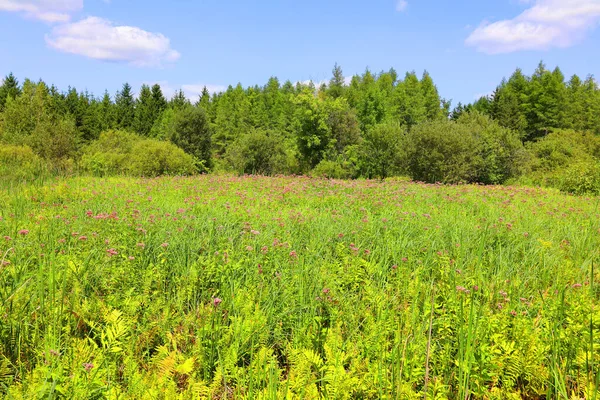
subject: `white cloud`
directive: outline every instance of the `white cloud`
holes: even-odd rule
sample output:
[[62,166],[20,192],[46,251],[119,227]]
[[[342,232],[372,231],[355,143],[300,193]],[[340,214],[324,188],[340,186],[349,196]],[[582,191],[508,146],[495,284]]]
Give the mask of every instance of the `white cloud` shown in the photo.
[[485,21],[477,28],[471,34],[466,40],[466,44],[474,47],[479,51],[490,54],[505,53],[528,50],[546,50],[553,47],[564,48],[571,46],[584,39],[587,33],[594,28],[600,21],[600,0],[530,0],[521,2],[530,4],[529,8],[514,18],[491,23]]
[[0,0],[0,11],[17,12],[24,14],[26,17],[40,20],[48,22],[66,22],[70,20],[70,15],[75,12],[83,9],[83,0]]
[[402,12],[406,10],[408,6],[408,1],[406,0],[398,0],[397,4],[396,5],[396,9],[398,12]]
[[221,85],[207,84],[185,84],[178,86],[173,85],[167,81],[152,81],[148,82],[144,82],[146,85],[151,86],[155,84],[160,85],[164,96],[168,99],[172,98],[180,89],[184,91],[186,98],[193,102],[197,101],[199,97],[203,90],[204,86],[206,86],[210,94],[222,92],[226,91],[227,87]]
[[182,89],[186,95],[186,97],[192,100],[196,100],[201,94],[205,86],[210,94],[222,92],[226,91],[227,87],[221,85],[207,84],[182,84]]
[[56,26],[50,35],[46,35],[46,41],[49,46],[57,50],[68,53],[76,54],[95,59],[116,62],[124,62],[137,66],[159,66],[167,62],[173,62],[180,58],[180,53],[171,48],[170,40],[162,34],[145,31],[137,27],[125,26],[116,26],[108,20],[96,17],[89,17],[80,21]]

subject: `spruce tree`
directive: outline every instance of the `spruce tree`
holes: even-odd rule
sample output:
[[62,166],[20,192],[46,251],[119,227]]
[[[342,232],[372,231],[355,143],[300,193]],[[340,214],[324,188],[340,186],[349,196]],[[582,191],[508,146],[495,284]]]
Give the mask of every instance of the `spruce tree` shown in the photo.
[[148,136],[155,121],[155,116],[153,110],[153,102],[152,93],[150,87],[146,84],[142,85],[135,109],[135,116],[133,128],[136,133],[143,136]]
[[8,97],[9,97],[13,100],[21,94],[21,89],[17,80],[13,73],[10,73],[4,78],[3,83],[0,87],[0,111],[3,111]]
[[133,95],[132,88],[128,83],[125,83],[121,91],[118,92],[115,99],[115,119],[116,127],[127,130],[133,127],[135,116],[135,100]]
[[333,76],[329,82],[328,94],[331,98],[336,99],[343,96],[345,91],[345,80],[342,69],[336,62],[332,72]]

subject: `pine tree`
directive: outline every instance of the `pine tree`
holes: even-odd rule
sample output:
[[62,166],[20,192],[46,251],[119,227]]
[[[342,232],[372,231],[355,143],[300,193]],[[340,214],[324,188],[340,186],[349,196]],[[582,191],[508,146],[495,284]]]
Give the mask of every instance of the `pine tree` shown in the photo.
[[182,89],[178,89],[180,90],[176,91],[169,103],[169,106],[177,110],[182,109],[191,104],[190,102],[185,95],[185,94]]
[[433,82],[431,77],[427,71],[425,71],[420,82],[420,88],[422,92],[426,116],[426,119],[430,120],[434,120],[439,119],[442,115],[441,104],[441,100],[437,88]]
[[156,118],[153,108],[153,99],[151,90],[149,86],[144,84],[142,85],[135,109],[135,117],[133,127],[134,131],[140,135],[144,136],[148,136]]
[[115,120],[116,126],[120,129],[130,129],[133,127],[135,116],[135,100],[132,91],[132,87],[127,83],[125,83],[121,91],[117,93],[115,100]]
[[2,84],[0,87],[0,112],[3,111],[8,97],[9,97],[13,100],[21,94],[21,89],[18,81],[13,74],[14,73],[9,73],[4,79]]
[[151,89],[152,105],[152,114],[154,121],[158,118],[162,112],[166,109],[168,104],[166,99],[159,84],[154,84]]
[[332,72],[333,76],[330,81],[329,84],[328,94],[331,98],[336,99],[340,97],[344,96],[345,90],[345,79],[343,73],[342,68],[336,63]]
[[425,100],[421,88],[421,84],[418,78],[414,72],[406,73],[405,80],[397,84],[393,93],[392,105],[393,109],[393,115],[405,126],[409,128],[426,120],[427,116],[427,110],[425,106]]
[[99,120],[99,124],[101,132],[111,129],[116,128],[115,107],[107,90],[105,92],[102,99],[99,105],[98,116]]

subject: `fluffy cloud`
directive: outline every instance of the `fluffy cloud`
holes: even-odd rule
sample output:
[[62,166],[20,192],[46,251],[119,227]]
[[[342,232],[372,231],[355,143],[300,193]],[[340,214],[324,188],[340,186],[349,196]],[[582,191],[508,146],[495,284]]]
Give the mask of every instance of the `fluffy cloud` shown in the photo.
[[207,84],[184,84],[179,87],[173,86],[170,82],[166,81],[152,81],[150,82],[145,82],[145,84],[151,86],[158,83],[161,87],[164,96],[168,99],[172,98],[180,89],[184,91],[186,98],[193,102],[197,101],[205,85],[211,94],[215,93],[224,92],[227,88],[221,85]]
[[48,22],[65,22],[70,20],[70,15],[74,12],[81,10],[83,7],[83,0],[0,0],[0,11],[17,12],[22,13],[27,17],[42,20]]
[[136,27],[126,26],[116,26],[109,21],[96,17],[89,17],[78,22],[63,24],[55,27],[50,34],[46,36],[46,41],[49,46],[57,50],[68,53],[76,54],[95,59],[116,62],[123,62],[138,66],[159,66],[167,62],[174,62],[180,57],[180,53],[172,49],[168,38],[159,33],[148,32]]
[[396,9],[398,12],[402,12],[406,10],[408,6],[408,1],[406,0],[398,0],[397,4],[396,5]]
[[600,20],[600,0],[528,0],[523,3],[531,4],[529,8],[515,18],[492,23],[484,22],[467,38],[466,44],[474,47],[479,51],[490,54],[506,53],[527,50],[546,50],[553,47],[566,48],[584,39],[587,33],[597,25]]
[[205,84],[186,84],[182,85],[182,89],[188,98],[192,100],[197,100],[202,92],[204,87],[206,87],[210,94],[224,92],[227,88],[221,85]]

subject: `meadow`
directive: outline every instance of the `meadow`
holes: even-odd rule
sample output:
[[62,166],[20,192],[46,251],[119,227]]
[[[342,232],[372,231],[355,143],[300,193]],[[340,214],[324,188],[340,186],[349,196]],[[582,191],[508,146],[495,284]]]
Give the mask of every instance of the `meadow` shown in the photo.
[[600,275],[597,268],[600,245],[600,198],[568,196],[553,190],[521,187],[461,185],[430,185],[400,181],[340,181],[294,177],[210,176],[183,178],[65,178],[25,185],[5,185],[0,191],[0,394],[7,399],[496,399],[597,399],[600,380]]

